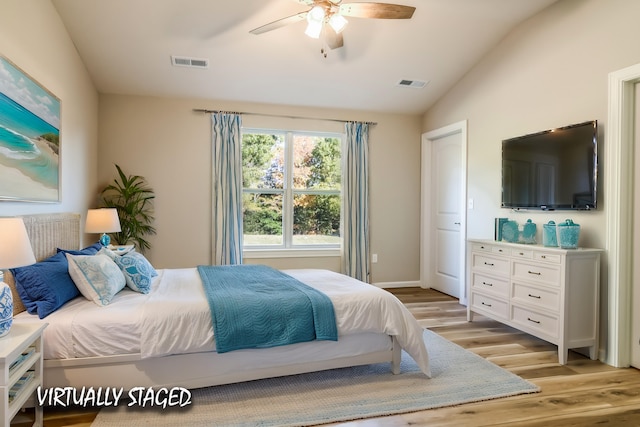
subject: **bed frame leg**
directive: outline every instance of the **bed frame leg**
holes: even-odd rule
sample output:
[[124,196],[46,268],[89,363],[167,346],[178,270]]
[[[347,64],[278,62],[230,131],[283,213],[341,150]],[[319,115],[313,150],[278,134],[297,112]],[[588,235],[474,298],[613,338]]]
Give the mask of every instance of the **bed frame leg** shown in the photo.
[[392,337],[392,352],[391,369],[392,373],[396,375],[400,373],[401,351],[401,347],[397,341],[396,337]]

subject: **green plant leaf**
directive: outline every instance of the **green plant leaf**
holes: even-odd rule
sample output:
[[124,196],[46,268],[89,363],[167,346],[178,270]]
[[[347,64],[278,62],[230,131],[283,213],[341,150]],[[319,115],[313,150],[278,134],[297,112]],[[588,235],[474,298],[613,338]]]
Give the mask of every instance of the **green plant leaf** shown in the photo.
[[143,253],[151,247],[145,236],[156,234],[156,229],[152,224],[154,220],[154,213],[152,201],[155,197],[153,190],[142,176],[125,174],[119,166],[115,164],[118,174],[118,178],[114,179],[113,183],[106,186],[101,193],[101,204],[105,207],[116,208],[119,216],[121,227],[121,232],[112,234],[113,241],[118,245],[133,244]]

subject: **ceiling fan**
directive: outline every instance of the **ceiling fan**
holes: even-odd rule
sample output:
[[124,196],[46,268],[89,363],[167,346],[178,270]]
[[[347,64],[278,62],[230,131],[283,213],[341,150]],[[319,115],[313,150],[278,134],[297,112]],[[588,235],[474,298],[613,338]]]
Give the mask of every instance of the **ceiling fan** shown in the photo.
[[292,0],[296,2],[311,7],[306,11],[283,18],[251,30],[250,33],[257,35],[280,28],[287,25],[307,20],[307,28],[304,33],[310,37],[318,39],[323,32],[327,46],[331,49],[335,49],[344,46],[342,32],[348,22],[345,17],[382,19],[410,19],[415,11],[415,7],[394,4],[369,2],[349,3],[342,4],[342,0]]

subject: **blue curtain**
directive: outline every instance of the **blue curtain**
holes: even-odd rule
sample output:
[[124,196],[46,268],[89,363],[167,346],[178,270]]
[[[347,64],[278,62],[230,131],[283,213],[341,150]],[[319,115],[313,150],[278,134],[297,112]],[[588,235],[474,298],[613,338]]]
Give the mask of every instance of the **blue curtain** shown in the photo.
[[346,146],[343,152],[343,178],[344,200],[343,217],[344,221],[343,262],[343,267],[345,274],[368,283],[370,278],[369,247],[369,218],[368,207],[369,203],[368,184],[368,123],[350,122],[345,124],[346,134]]
[[212,124],[212,186],[213,190],[212,205],[213,218],[212,231],[212,263],[216,265],[242,264],[243,231],[242,226],[242,162],[241,139],[241,116],[237,114],[220,112],[211,114]]

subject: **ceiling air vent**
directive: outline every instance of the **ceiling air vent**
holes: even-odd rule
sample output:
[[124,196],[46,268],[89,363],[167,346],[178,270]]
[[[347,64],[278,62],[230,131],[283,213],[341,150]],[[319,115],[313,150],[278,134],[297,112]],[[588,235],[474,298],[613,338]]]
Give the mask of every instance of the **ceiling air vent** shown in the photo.
[[427,82],[423,81],[415,80],[408,80],[404,79],[399,81],[397,85],[403,87],[405,87],[422,88],[426,86]]
[[187,57],[171,56],[172,65],[177,66],[187,67],[200,68],[208,68],[209,59],[193,58]]

